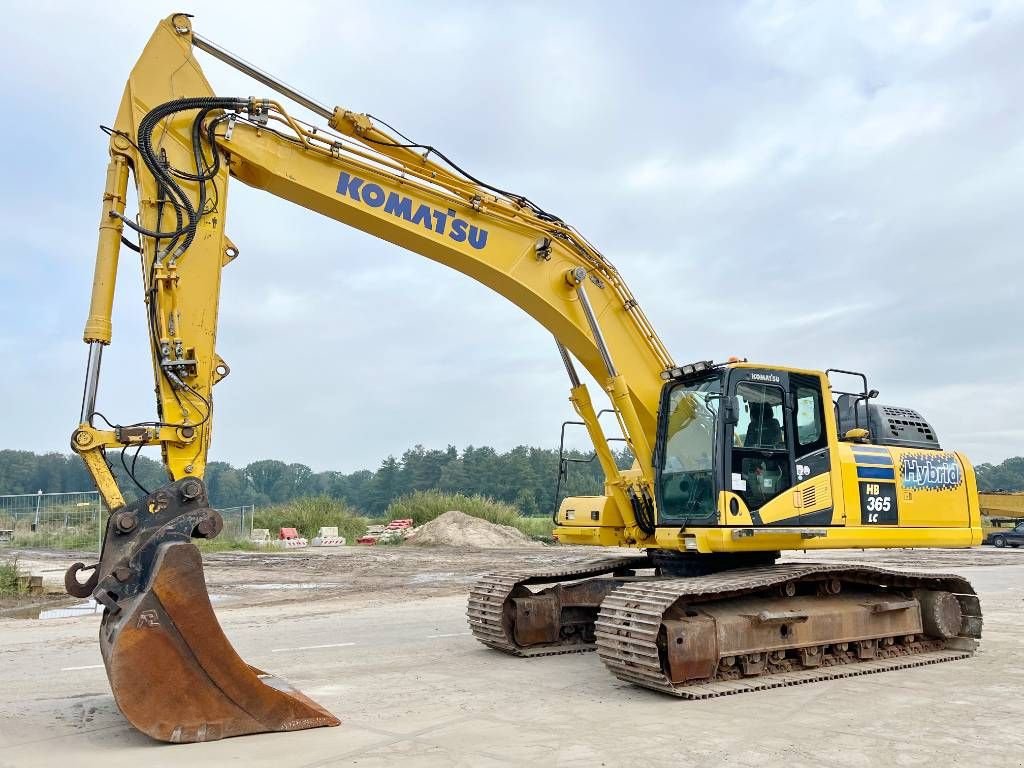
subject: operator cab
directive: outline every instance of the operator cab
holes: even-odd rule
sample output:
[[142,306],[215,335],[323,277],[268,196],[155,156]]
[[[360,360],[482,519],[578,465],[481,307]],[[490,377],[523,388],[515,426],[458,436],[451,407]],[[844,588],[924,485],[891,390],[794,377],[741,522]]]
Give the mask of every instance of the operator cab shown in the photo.
[[[708,362],[669,371],[662,394],[655,454],[657,525],[675,527],[737,525],[770,526],[833,525],[833,487],[827,478],[808,483],[830,472],[835,457],[830,454],[829,432],[834,432],[836,441],[844,440],[872,446],[940,450],[933,427],[915,410],[878,404],[864,374],[836,369],[820,372],[770,368],[746,364],[714,365]],[[861,385],[859,392],[833,389],[828,375],[855,376]],[[798,493],[779,498],[793,488]]]
[[773,369],[706,365],[703,370],[669,382],[663,391],[655,461],[659,526],[719,525],[718,497],[721,490],[731,491],[756,520],[758,510],[797,483],[830,470],[822,378],[814,375]]

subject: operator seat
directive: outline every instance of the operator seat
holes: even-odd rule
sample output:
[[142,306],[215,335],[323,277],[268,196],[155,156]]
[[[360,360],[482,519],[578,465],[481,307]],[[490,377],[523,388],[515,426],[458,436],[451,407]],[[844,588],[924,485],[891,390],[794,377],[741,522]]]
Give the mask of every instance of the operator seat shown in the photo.
[[774,416],[770,407],[762,403],[753,402],[749,404],[751,421],[745,435],[744,446],[748,448],[777,448],[783,446],[783,439],[781,426],[779,422]]

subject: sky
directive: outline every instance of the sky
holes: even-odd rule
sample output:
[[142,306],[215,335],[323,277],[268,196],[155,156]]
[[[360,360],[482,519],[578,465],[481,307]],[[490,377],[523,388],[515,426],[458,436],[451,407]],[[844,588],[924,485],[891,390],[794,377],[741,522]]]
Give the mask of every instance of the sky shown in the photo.
[[[884,403],[915,408],[931,421],[942,443],[981,463],[1024,453],[1024,311],[1021,307],[1024,180],[1024,103],[1020,91],[1020,52],[1024,47],[1024,2],[639,2],[388,3],[194,2],[195,30],[325,103],[377,115],[419,141],[434,144],[479,178],[523,193],[576,226],[618,267],[678,363],[737,355],[768,363],[866,371]],[[218,349],[233,371],[217,388],[212,458],[240,465],[263,457],[302,462],[317,470],[370,468],[413,445],[557,446],[560,422],[571,417],[566,376],[549,334],[518,308],[457,272],[234,182],[227,231],[242,253],[224,272]],[[72,4],[40,1],[10,5],[0,63],[6,73],[0,252],[0,448],[64,451],[78,417],[86,354],[81,338],[91,282],[107,145],[97,126],[112,123],[127,74],[161,15],[179,9],[148,3]],[[123,251],[116,298],[113,343],[105,353],[98,408],[121,424],[155,415],[138,262]],[[221,95],[262,95],[266,90],[199,52],[206,74]]]

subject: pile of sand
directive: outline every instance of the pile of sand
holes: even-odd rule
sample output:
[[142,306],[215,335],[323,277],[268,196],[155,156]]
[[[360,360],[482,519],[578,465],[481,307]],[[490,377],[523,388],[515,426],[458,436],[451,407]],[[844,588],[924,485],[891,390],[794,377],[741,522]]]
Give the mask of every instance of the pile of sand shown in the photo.
[[527,546],[543,546],[540,542],[536,542],[514,527],[495,524],[482,519],[469,516],[459,511],[448,511],[413,531],[406,540],[406,544],[421,546],[444,546],[483,549],[517,548]]

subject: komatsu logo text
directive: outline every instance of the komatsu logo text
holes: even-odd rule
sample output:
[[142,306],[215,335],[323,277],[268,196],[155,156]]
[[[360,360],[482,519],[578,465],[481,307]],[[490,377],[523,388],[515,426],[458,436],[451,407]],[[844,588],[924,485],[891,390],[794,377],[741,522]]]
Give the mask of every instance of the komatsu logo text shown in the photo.
[[467,242],[473,249],[482,250],[487,245],[488,231],[457,217],[455,209],[439,210],[425,204],[417,204],[410,198],[394,192],[386,192],[380,185],[352,176],[346,172],[341,172],[337,186],[338,193],[373,208],[383,208],[384,212],[440,235],[445,236],[457,243]]

